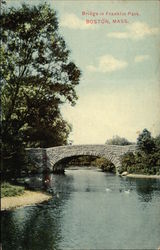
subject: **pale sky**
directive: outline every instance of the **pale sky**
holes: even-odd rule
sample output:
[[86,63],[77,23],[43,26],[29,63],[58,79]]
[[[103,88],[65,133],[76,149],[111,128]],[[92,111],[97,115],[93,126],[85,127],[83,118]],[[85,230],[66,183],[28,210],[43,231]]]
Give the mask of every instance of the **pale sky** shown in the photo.
[[[116,135],[122,136],[132,141],[136,141],[139,132],[146,128],[155,136],[160,133],[160,75],[159,71],[160,61],[160,1],[133,1],[119,1],[75,1],[64,0],[58,1],[39,1],[35,0],[29,2],[32,4],[47,2],[56,10],[60,26],[59,31],[64,38],[71,52],[71,58],[82,71],[82,76],[79,86],[76,88],[79,98],[75,107],[72,107],[66,104],[62,107],[62,112],[65,119],[72,124],[73,130],[70,137],[74,144],[103,144],[108,139]],[[94,20],[106,20],[110,23],[87,24],[85,19]],[[127,19],[127,23],[113,23],[112,19]],[[28,3],[28,1],[18,1],[10,0],[11,4],[15,6],[23,2]],[[122,12],[123,16],[112,16],[112,12]],[[91,11],[99,14],[95,16],[88,15]],[[82,11],[88,13],[87,15],[82,15]],[[99,15],[104,12],[104,15]]]

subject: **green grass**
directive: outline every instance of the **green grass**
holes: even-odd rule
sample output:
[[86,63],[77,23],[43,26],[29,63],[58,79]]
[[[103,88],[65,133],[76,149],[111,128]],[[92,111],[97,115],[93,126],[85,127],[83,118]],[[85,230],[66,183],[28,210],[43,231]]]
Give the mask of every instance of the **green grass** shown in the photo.
[[1,185],[1,198],[6,197],[16,196],[20,195],[24,193],[24,187],[20,186],[18,186],[12,185],[6,182],[3,182]]

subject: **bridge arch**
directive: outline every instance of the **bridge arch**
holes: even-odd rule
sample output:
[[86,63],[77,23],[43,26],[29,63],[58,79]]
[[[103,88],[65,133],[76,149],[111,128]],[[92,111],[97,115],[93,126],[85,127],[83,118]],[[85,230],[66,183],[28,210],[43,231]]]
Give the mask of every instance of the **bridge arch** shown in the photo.
[[65,146],[50,148],[46,150],[46,152],[48,159],[48,163],[50,163],[50,170],[54,167],[56,163],[65,158],[70,157],[87,155],[91,156],[102,157],[107,159],[112,162],[115,166],[117,171],[119,170],[121,163],[120,159],[123,154],[130,151],[135,151],[135,145],[124,146],[106,145],[76,145],[70,146],[72,145],[68,146]]
[[[102,158],[105,159],[111,163],[110,166],[112,169],[112,171],[116,172],[116,165],[115,167],[116,162],[114,162],[114,158],[112,161],[112,159],[101,154],[95,154],[91,153],[91,154],[86,153],[88,154],[82,153],[84,154],[74,155],[76,154],[62,158],[55,163],[53,167],[53,172],[64,172],[64,170],[68,168],[69,165],[67,164],[70,163],[73,159],[73,161],[77,159],[78,159],[79,162],[79,157],[82,157],[82,162],[83,160],[83,156],[85,160],[85,157],[89,159],[87,159],[87,164],[89,165],[85,165],[85,162],[84,165],[85,166],[90,166],[90,163],[95,160],[98,159]],[[78,162],[76,166],[79,166]],[[89,156],[91,158],[88,158]]]

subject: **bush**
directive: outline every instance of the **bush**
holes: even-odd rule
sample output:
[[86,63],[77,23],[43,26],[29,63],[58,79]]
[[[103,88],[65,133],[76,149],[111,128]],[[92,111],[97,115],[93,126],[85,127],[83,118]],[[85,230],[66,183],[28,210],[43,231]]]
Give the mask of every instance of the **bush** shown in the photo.
[[157,136],[155,139],[151,137],[151,133],[148,130],[144,129],[142,133],[139,135],[138,140],[138,150],[135,154],[131,153],[127,153],[122,156],[121,161],[122,167],[120,173],[124,172],[122,171],[127,171],[128,173],[132,173],[153,175],[157,174],[158,176],[160,173],[160,136]]
[[129,153],[125,153],[122,157],[121,160],[121,164],[122,166],[120,172],[121,173],[125,171],[130,172],[128,173],[133,173],[135,166],[135,155],[131,152],[127,152]]
[[92,162],[92,165],[94,165],[102,169],[102,171],[108,172],[112,172],[115,173],[116,171],[114,164],[110,161],[104,158],[98,158]]

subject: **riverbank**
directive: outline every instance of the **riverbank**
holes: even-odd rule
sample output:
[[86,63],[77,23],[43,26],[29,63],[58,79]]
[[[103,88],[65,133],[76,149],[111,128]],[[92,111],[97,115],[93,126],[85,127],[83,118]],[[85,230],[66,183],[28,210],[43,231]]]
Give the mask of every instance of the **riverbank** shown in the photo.
[[31,205],[37,204],[48,200],[52,198],[52,196],[48,194],[42,192],[36,191],[25,191],[24,194],[17,196],[11,197],[7,197],[1,198],[1,210],[8,210],[20,207]]
[[128,174],[125,176],[135,178],[155,178],[160,179],[160,175],[151,175],[137,174]]

